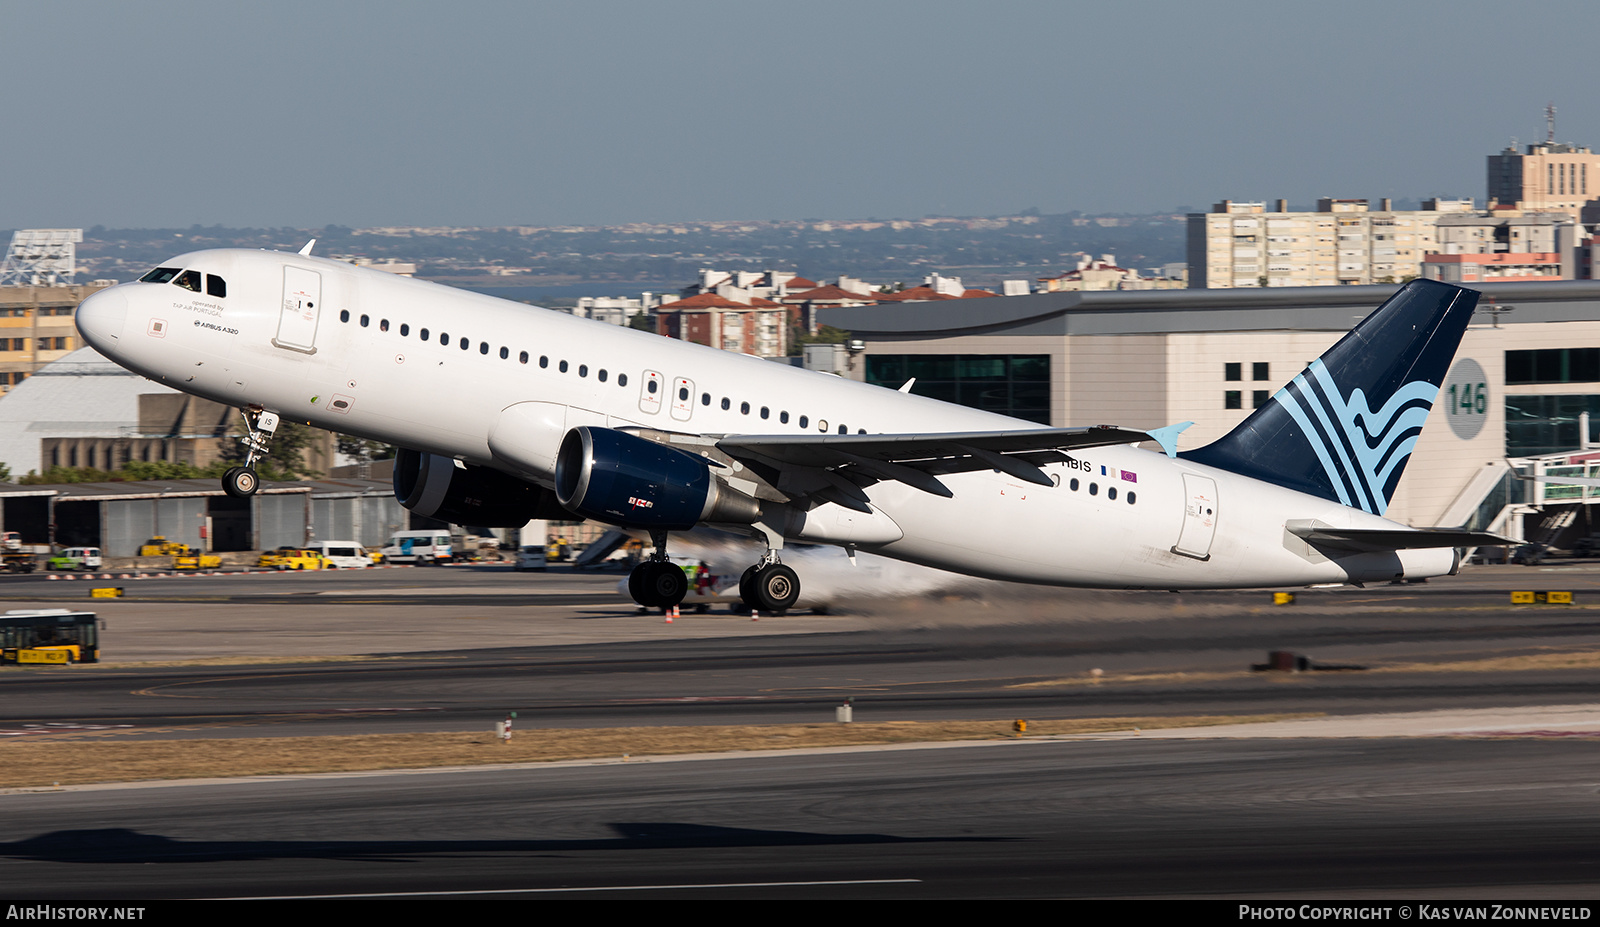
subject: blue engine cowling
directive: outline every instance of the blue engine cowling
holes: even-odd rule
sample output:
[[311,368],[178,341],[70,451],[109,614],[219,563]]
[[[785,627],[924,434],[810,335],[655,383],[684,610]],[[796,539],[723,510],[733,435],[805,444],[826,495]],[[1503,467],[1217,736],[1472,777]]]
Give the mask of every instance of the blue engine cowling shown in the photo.
[[452,458],[399,447],[394,464],[393,481],[396,498],[409,510],[450,523],[478,527],[521,527],[534,518],[571,518],[570,514],[560,507],[549,490],[493,469],[471,465],[460,465]]
[[624,526],[668,530],[686,530],[703,521],[750,524],[761,517],[757,501],[729,490],[715,478],[708,463],[700,457],[615,429],[581,426],[567,432],[557,456],[555,473],[556,497],[562,506],[587,518]]

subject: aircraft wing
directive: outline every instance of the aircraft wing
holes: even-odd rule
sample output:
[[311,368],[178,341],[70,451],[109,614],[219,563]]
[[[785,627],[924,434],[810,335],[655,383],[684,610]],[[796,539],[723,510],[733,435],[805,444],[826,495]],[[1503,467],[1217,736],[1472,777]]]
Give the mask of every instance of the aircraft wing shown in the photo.
[[1102,425],[1076,428],[892,435],[729,435],[716,439],[716,447],[727,455],[769,473],[769,479],[787,498],[814,496],[865,511],[867,499],[861,488],[882,480],[898,481],[935,495],[953,496],[937,476],[992,468],[1038,485],[1054,485],[1038,465],[1067,459],[1067,451],[1151,440],[1149,432]]
[[1362,552],[1436,548],[1472,548],[1482,546],[1508,546],[1517,543],[1492,533],[1440,527],[1397,529],[1338,528],[1315,521],[1290,520],[1286,525],[1288,531],[1315,546]]

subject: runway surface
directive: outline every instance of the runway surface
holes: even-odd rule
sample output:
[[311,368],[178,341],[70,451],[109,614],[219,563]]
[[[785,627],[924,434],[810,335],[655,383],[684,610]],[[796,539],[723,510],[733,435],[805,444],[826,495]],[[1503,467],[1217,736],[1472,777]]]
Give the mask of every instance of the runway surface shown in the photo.
[[1516,899],[1594,897],[1600,858],[1595,812],[1600,784],[1593,742],[1402,740],[1096,742],[1004,745],[403,775],[357,776],[0,796],[9,840],[0,843],[0,894],[87,899],[263,897],[645,897],[666,898],[1391,897]]
[[[98,608],[106,618],[106,665],[0,671],[0,746],[39,739],[218,737],[483,729],[512,709],[528,727],[823,721],[848,696],[860,721],[1318,711],[1330,719],[1277,729],[990,745],[559,765],[550,767],[108,787],[0,794],[0,891],[12,897],[137,898],[488,893],[480,896],[852,897],[1233,896],[1591,898],[1600,879],[1597,664],[1569,657],[1600,652],[1600,613],[1584,606],[1600,572],[1568,571],[1484,571],[1425,586],[1315,591],[1280,609],[1264,594],[1085,593],[984,588],[863,603],[841,614],[765,619],[640,615],[614,593],[615,579],[459,570],[155,581]],[[1248,669],[1278,648],[1362,670],[1267,674]],[[5,596],[76,605],[86,586],[32,579],[0,586]],[[1511,608],[1509,588],[1578,589],[1579,607]],[[1441,709],[1497,710],[1464,727],[1427,723]],[[365,655],[361,661],[305,662],[339,653]],[[491,604],[558,596],[578,603]],[[243,663],[184,665],[234,653]]]

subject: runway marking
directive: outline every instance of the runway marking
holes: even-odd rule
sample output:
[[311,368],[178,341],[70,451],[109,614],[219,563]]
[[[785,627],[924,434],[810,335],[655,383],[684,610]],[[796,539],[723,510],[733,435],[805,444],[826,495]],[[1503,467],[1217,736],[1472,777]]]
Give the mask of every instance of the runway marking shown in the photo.
[[710,889],[766,887],[791,887],[898,884],[919,884],[924,880],[906,878],[900,879],[825,880],[730,883],[669,884],[479,890],[450,890],[426,892],[386,892],[290,896],[255,896],[218,898],[205,900],[246,901],[275,900],[325,900],[367,898],[384,898],[556,893]]
[[39,724],[24,724],[17,728],[0,728],[0,737],[10,737],[43,734],[57,734],[116,731],[134,727],[126,724],[116,725],[104,725],[69,722],[51,722]]

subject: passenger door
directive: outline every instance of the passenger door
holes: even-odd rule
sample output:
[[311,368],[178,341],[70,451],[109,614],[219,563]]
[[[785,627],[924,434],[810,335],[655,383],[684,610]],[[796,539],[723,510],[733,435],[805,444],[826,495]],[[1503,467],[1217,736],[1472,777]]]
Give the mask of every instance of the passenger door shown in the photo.
[[1202,560],[1209,560],[1209,549],[1214,538],[1217,516],[1217,489],[1215,481],[1208,477],[1185,473],[1183,477],[1186,501],[1183,521],[1179,539],[1172,549],[1174,553]]
[[316,353],[315,341],[321,309],[321,278],[319,273],[292,266],[284,266],[283,298],[278,329],[272,343],[278,347],[310,354]]

